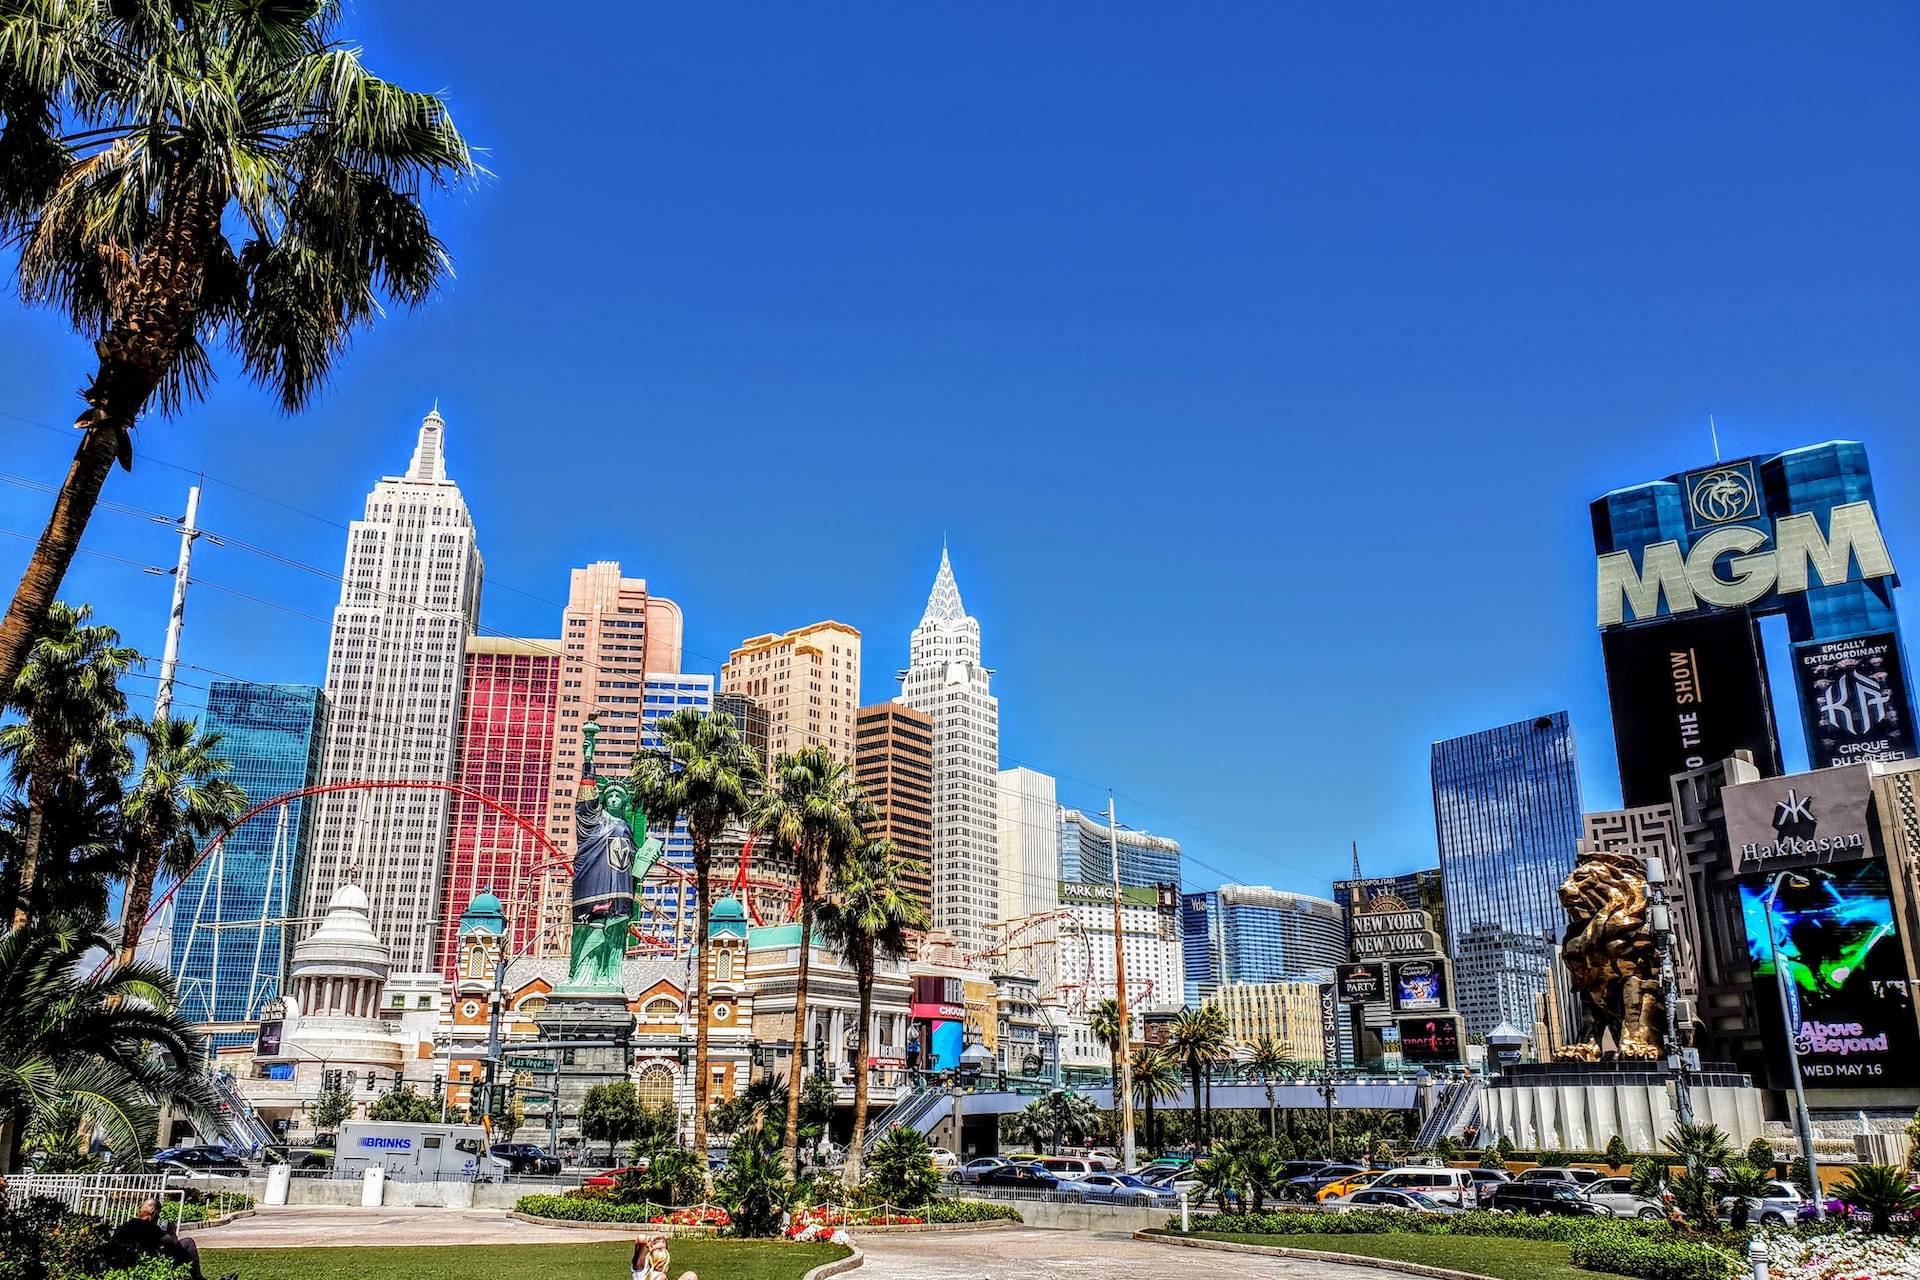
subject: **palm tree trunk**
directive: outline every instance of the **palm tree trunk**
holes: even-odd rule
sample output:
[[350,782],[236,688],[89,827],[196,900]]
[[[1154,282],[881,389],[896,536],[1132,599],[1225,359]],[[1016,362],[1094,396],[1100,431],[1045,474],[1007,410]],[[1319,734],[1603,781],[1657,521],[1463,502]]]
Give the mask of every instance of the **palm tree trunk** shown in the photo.
[[1204,1143],[1202,1125],[1203,1114],[1201,1108],[1202,1104],[1201,1071],[1199,1059],[1195,1058],[1189,1060],[1189,1070],[1191,1078],[1192,1094],[1190,1101],[1190,1113],[1193,1123],[1192,1132],[1196,1147]]
[[24,928],[27,923],[44,824],[44,794],[47,788],[36,772],[29,789],[34,797],[30,803],[19,873],[18,896],[12,922],[14,929]]
[[142,848],[130,874],[124,898],[121,919],[121,938],[116,960],[122,965],[131,964],[135,958],[150,905],[158,868],[158,854]]
[[811,885],[803,876],[799,917],[801,929],[799,957],[796,977],[792,1056],[790,1061],[787,1109],[782,1140],[782,1156],[794,1177],[798,1175],[798,1123],[804,1079],[804,1059],[808,985],[810,970],[811,937],[814,905]]
[[710,1080],[710,1054],[708,984],[704,970],[709,960],[711,844],[709,839],[697,839],[694,846],[693,857],[696,880],[696,936],[694,943],[697,962],[693,967],[689,1006],[696,1018],[694,1062],[692,1147],[704,1170],[706,1166]]
[[865,954],[856,959],[855,968],[859,989],[859,1020],[857,1033],[853,1127],[849,1142],[844,1181],[849,1186],[859,1184],[869,1103],[869,1064],[873,971],[871,942],[861,946]]
[[[108,474],[126,439],[125,426],[112,422],[88,429],[79,444],[50,516],[0,626],[0,690],[11,690],[26,660],[36,632],[57,595]],[[32,862],[23,864],[23,885],[30,883]]]
[[1265,1090],[1269,1108],[1269,1121],[1270,1139],[1277,1139],[1277,1124],[1276,1101],[1274,1089],[1270,1079],[1265,1082]]

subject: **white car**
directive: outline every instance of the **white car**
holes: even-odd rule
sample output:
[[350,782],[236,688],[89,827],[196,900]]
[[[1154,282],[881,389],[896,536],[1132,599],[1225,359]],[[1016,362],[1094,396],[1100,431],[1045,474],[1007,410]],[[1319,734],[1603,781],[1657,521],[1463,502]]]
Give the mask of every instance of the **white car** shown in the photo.
[[1656,1220],[1666,1218],[1666,1208],[1659,1199],[1638,1195],[1631,1191],[1631,1178],[1620,1176],[1597,1179],[1582,1189],[1586,1199],[1609,1210],[1616,1217]]
[[[1805,1201],[1796,1186],[1780,1181],[1773,1181],[1768,1184],[1768,1193],[1763,1197],[1748,1197],[1749,1221],[1755,1225],[1775,1226],[1793,1223]],[[1729,1214],[1735,1198],[1727,1197],[1722,1200],[1720,1208],[1723,1217]]]
[[958,1168],[961,1163],[960,1158],[950,1150],[939,1146],[933,1146],[931,1150],[931,1156],[936,1167],[944,1172]]

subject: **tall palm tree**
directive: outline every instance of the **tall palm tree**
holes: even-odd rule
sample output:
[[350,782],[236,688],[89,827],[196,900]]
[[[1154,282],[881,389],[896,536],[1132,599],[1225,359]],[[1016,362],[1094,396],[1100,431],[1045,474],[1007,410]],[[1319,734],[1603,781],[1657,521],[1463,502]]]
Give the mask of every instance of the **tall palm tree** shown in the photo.
[[908,930],[925,930],[930,924],[929,912],[916,896],[900,884],[897,868],[898,851],[891,840],[860,841],[836,871],[827,897],[819,904],[817,916],[822,937],[846,958],[855,975],[859,996],[853,1125],[845,1162],[845,1181],[849,1186],[859,1183],[869,1102],[868,1064],[872,1015],[872,991],[877,959],[898,960],[906,955]]
[[1131,1038],[1121,1027],[1118,998],[1107,998],[1096,1002],[1089,1013],[1089,1029],[1093,1035],[1109,1052],[1112,1087],[1115,1092],[1114,1104],[1116,1111],[1121,1106],[1118,1093],[1121,1076],[1121,1055]]
[[122,645],[114,628],[88,624],[92,608],[56,602],[46,612],[5,702],[21,719],[0,731],[0,754],[6,755],[13,784],[25,790],[28,809],[16,881],[18,897],[11,919],[15,930],[25,925],[48,818],[60,788],[80,786],[89,770],[120,766],[126,699],[118,684],[119,677],[142,660],[134,649]]
[[1151,1151],[1159,1147],[1155,1114],[1155,1103],[1177,1097],[1183,1085],[1180,1064],[1157,1046],[1144,1045],[1133,1054],[1131,1069],[1133,1088],[1144,1108],[1147,1144]]
[[[729,826],[745,817],[766,783],[759,756],[744,739],[732,716],[723,712],[707,714],[686,707],[656,722],[658,745],[635,758],[632,774],[640,804],[650,821],[670,829],[677,819],[685,818],[692,851],[696,886],[696,944],[705,955],[711,908],[711,876],[714,845]],[[693,1149],[704,1158],[707,1138],[710,1083],[710,1017],[703,963],[693,966],[692,1011],[696,1014]]]
[[860,838],[861,825],[870,818],[871,808],[853,782],[850,769],[822,746],[810,746],[778,758],[771,786],[754,809],[754,825],[793,866],[798,885],[800,938],[793,1025],[793,1047],[789,1067],[789,1096],[782,1143],[783,1158],[797,1177],[799,1111],[804,1071],[807,1001],[815,910],[833,874]]
[[0,627],[0,690],[10,687],[64,576],[112,464],[132,467],[131,431],[145,410],[171,412],[200,396],[215,375],[206,346],[222,339],[250,376],[294,412],[312,399],[353,332],[379,315],[382,295],[410,306],[426,301],[449,273],[449,259],[421,207],[422,188],[466,180],[478,171],[440,96],[407,91],[370,74],[335,31],[340,5],[331,0],[260,4],[254,0],[0,0],[0,239],[18,238],[20,288],[27,299],[57,309],[93,344],[98,362],[75,425],[84,432],[46,527]]
[[1229,1041],[1225,1015],[1215,1006],[1205,1006],[1199,1009],[1187,1009],[1176,1015],[1170,1027],[1167,1042],[1168,1049],[1186,1068],[1190,1076],[1193,1093],[1192,1104],[1196,1112],[1196,1132],[1202,1145],[1207,1142],[1210,1131],[1210,1120],[1203,1087],[1205,1075],[1215,1063],[1226,1055]]
[[1258,1077],[1263,1084],[1268,1105],[1270,1138],[1277,1138],[1277,1112],[1274,1082],[1276,1078],[1285,1078],[1292,1072],[1293,1060],[1286,1043],[1270,1033],[1256,1038],[1248,1048],[1248,1053],[1243,1065],[1245,1069]]
[[119,959],[124,965],[135,959],[158,870],[163,865],[176,876],[186,873],[203,841],[228,830],[248,805],[244,791],[226,776],[231,764],[220,753],[222,735],[212,731],[201,732],[193,720],[170,719],[133,723],[132,735],[144,749],[140,770],[123,804],[123,842],[128,858],[128,880],[121,916]]
[[163,965],[117,963],[88,975],[80,962],[87,951],[109,946],[105,936],[40,921],[0,934],[0,1173],[16,1167],[26,1130],[77,1111],[122,1161],[144,1153],[161,1105],[175,1105],[204,1117],[218,1104],[200,1064],[204,1044],[190,1022],[174,1010],[172,983]]

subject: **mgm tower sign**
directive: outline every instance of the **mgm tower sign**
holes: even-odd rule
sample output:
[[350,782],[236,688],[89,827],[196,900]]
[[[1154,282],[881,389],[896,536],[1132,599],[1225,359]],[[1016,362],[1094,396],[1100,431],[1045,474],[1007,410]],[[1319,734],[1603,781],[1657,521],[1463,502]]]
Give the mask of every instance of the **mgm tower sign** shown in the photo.
[[1757,619],[1782,615],[1793,650],[1797,698],[1814,767],[1909,757],[1916,749],[1912,707],[1893,596],[1898,576],[1878,518],[1865,449],[1858,443],[1841,441],[1730,461],[1611,492],[1590,504],[1596,554],[1597,605],[1625,803],[1634,806],[1668,802],[1671,776],[1748,749],[1765,774],[1781,773],[1776,722]]

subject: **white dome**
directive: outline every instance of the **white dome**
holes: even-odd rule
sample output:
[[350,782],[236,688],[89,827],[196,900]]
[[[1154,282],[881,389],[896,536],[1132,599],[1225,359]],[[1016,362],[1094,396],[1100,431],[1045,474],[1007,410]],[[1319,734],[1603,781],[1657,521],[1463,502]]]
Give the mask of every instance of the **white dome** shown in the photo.
[[326,916],[314,932],[293,949],[291,971],[376,971],[385,978],[392,954],[372,927],[367,895],[356,883],[341,884],[333,893]]
[[370,915],[370,903],[364,891],[355,883],[349,881],[339,886],[334,892],[329,902],[328,911],[330,915],[343,909],[366,915]]

